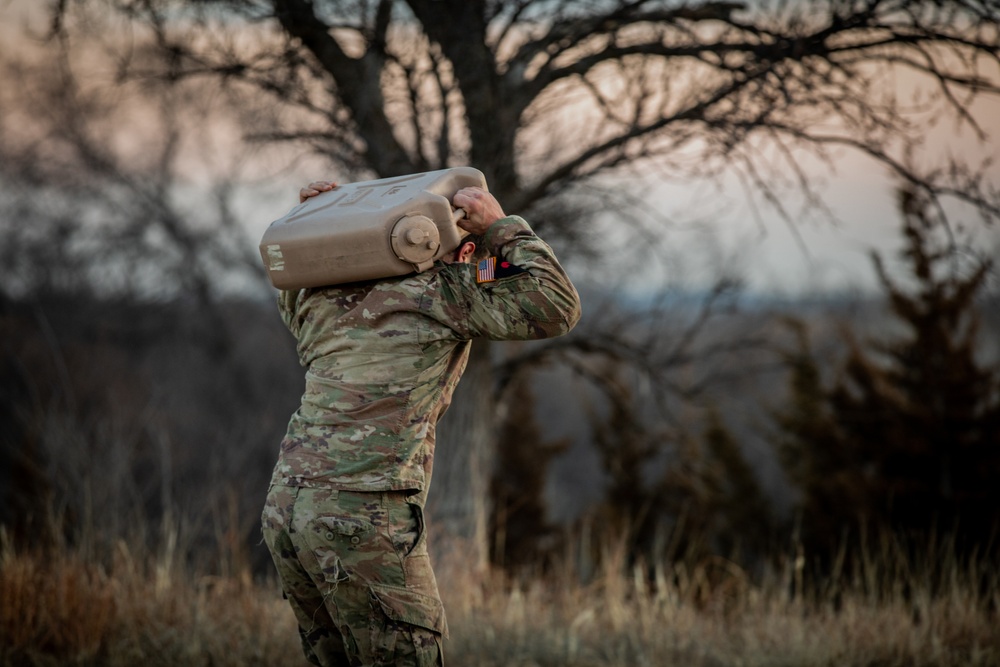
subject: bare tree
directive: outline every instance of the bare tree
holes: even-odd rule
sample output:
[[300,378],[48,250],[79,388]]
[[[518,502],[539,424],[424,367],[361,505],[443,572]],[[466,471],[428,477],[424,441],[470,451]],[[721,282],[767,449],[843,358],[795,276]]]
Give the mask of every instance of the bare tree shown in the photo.
[[[51,49],[19,58],[1,52],[5,80],[10,84],[0,102],[0,146],[5,239],[1,272],[7,296],[89,292],[102,298],[149,297],[163,300],[181,295],[201,305],[204,317],[212,318],[222,276],[263,284],[258,262],[234,207],[237,171],[228,165],[209,177],[192,177],[187,172],[196,160],[190,147],[204,141],[204,134],[194,130],[213,104],[206,100],[205,86],[159,88],[121,83],[93,75],[108,63],[92,50],[76,47],[75,38],[59,32]],[[246,150],[234,146],[232,162],[237,164]]]
[[[5,395],[0,450],[5,508],[0,523],[39,542],[57,537],[74,540],[151,535],[150,518],[159,510],[164,526],[182,517],[202,530],[216,499],[232,488],[227,484],[199,490],[199,499],[189,505],[171,489],[243,470],[266,474],[255,459],[254,438],[271,442],[269,423],[248,418],[254,403],[273,404],[274,377],[254,382],[246,362],[247,346],[259,345],[285,364],[293,356],[266,339],[273,331],[264,326],[248,331],[254,309],[246,304],[223,302],[228,289],[267,295],[265,281],[238,212],[240,162],[254,146],[230,144],[214,170],[203,157],[220,140],[204,127],[205,120],[235,107],[203,82],[167,87],[117,80],[102,47],[83,26],[72,34],[58,29],[44,48],[27,38],[0,46],[0,218],[0,327],[4,332],[0,355],[0,392]],[[242,439],[242,447],[226,451],[205,445],[217,435],[223,444]],[[247,536],[254,522],[233,533]]]
[[[219,84],[246,87],[267,103],[245,122],[248,139],[290,145],[322,155],[340,176],[387,176],[468,163],[483,169],[493,191],[511,211],[545,211],[545,234],[558,244],[581,238],[582,222],[594,211],[579,205],[580,186],[604,178],[655,171],[659,177],[682,180],[738,176],[751,201],[764,201],[792,222],[794,215],[782,201],[789,185],[814,206],[823,206],[812,178],[802,164],[805,153],[833,163],[840,148],[864,154],[943,207],[949,198],[974,206],[991,220],[1000,214],[1000,198],[984,178],[982,165],[952,164],[923,169],[914,158],[931,118],[944,115],[986,137],[971,110],[978,96],[998,93],[998,20],[1000,5],[996,0],[832,0],[754,5],[714,1],[683,3],[648,0],[93,0],[54,4],[51,32],[58,37],[73,36],[88,9],[118,20],[134,37],[118,50],[123,80],[173,83],[205,78]],[[489,412],[490,374],[473,372],[463,383],[442,438],[438,495],[452,500],[456,533],[475,538],[484,522],[476,490],[485,490],[488,463],[493,430]],[[930,96],[922,108],[900,94],[895,76],[913,76]],[[483,363],[489,355],[483,346],[474,362]]]

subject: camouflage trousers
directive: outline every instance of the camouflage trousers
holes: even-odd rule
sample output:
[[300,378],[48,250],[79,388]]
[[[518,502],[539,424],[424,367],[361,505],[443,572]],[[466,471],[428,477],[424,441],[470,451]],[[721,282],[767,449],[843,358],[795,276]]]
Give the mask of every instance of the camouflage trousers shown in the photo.
[[428,555],[421,508],[408,502],[403,492],[353,492],[324,489],[271,486],[262,515],[262,530],[287,598],[296,616],[304,652],[311,663],[322,667],[337,666],[412,665],[443,665],[441,639],[447,632],[444,612]]

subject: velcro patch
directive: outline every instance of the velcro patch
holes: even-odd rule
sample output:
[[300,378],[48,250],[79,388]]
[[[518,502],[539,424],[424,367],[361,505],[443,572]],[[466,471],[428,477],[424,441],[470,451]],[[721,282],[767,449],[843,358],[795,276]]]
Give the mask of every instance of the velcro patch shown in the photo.
[[477,266],[477,284],[493,282],[499,279],[525,272],[525,269],[516,266],[504,260],[498,260],[497,257],[493,256],[479,262]]

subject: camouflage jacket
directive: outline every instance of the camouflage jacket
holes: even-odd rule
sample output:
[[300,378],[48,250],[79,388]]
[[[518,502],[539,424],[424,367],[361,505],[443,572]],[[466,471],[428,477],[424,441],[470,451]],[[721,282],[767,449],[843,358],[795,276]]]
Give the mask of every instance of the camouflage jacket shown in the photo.
[[436,423],[448,406],[467,361],[471,339],[516,340],[538,339],[566,334],[580,318],[579,296],[550,249],[521,218],[510,216],[491,225],[484,240],[496,257],[478,264],[440,263],[425,272],[371,282],[280,292],[278,310],[296,339],[299,358],[306,371],[306,384],[300,407],[291,418],[272,478],[272,484],[361,491],[410,490],[425,492],[432,469]]

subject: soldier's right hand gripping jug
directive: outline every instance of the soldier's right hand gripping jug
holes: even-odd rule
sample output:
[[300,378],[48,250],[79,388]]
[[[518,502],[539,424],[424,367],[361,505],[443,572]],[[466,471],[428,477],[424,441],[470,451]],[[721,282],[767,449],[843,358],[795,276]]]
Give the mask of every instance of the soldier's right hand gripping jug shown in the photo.
[[271,284],[278,289],[299,289],[390,277],[427,270],[437,260],[456,249],[467,233],[455,224],[464,216],[464,211],[452,209],[451,199],[457,191],[465,187],[487,188],[485,177],[477,169],[462,167],[393,178],[346,184],[308,199],[271,224],[265,232],[258,247]]

